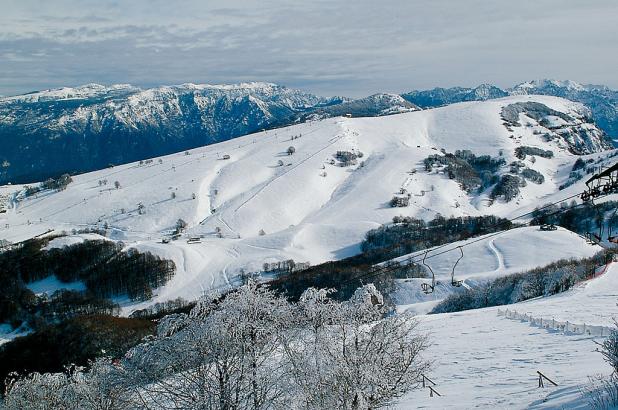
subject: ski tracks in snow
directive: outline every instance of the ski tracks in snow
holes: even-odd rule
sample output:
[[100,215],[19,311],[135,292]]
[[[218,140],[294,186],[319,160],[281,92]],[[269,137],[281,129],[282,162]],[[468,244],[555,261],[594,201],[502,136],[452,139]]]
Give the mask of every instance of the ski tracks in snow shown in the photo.
[[496,247],[495,242],[495,238],[491,238],[487,243],[488,248],[493,252],[496,258],[498,266],[497,267],[494,271],[496,273],[504,270],[505,268],[504,257],[501,251]]

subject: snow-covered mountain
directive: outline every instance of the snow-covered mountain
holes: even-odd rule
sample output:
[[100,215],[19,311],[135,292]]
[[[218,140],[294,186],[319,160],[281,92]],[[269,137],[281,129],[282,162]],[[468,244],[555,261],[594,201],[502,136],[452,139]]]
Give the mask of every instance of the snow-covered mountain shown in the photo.
[[501,89],[495,86],[485,84],[475,88],[438,88],[422,91],[413,91],[401,95],[404,99],[423,108],[430,108],[463,101],[484,100],[503,97],[509,95],[543,95],[556,96],[583,103],[591,110],[593,118],[598,126],[617,142],[618,140],[618,92],[605,86],[591,85],[583,85],[572,81],[542,80],[524,82],[509,89]]
[[302,91],[268,83],[244,83],[233,85],[184,84],[143,90],[129,85],[106,86],[91,84],[80,87],[49,90],[11,97],[0,98],[0,143],[4,147],[0,153],[0,183],[30,182],[67,172],[83,172],[102,168],[110,164],[120,164],[223,141],[263,129],[287,125],[309,118],[325,118],[347,114],[354,116],[380,116],[419,109],[397,95],[381,94],[353,101],[341,97],[323,98]]
[[303,113],[299,115],[295,122],[302,121],[322,119],[338,116],[366,117],[390,115],[395,114],[420,110],[420,108],[404,99],[402,96],[395,94],[375,94],[367,97],[318,108]]
[[305,110],[346,101],[339,98],[322,98],[301,91],[267,83],[244,83],[235,85],[204,85],[188,84],[142,90],[129,85],[117,85],[109,87],[93,84],[75,88],[62,88],[0,99],[0,142],[3,148],[0,154],[0,163],[5,164],[0,171],[0,181],[22,182],[45,178],[64,172],[86,171],[169,153],[226,140],[258,130]]
[[472,88],[438,88],[426,91],[413,91],[402,95],[378,94],[355,100],[340,97],[326,98],[268,83],[247,83],[232,85],[204,85],[188,84],[142,89],[128,85],[103,86],[96,84],[42,91],[11,97],[0,97],[0,182],[23,183],[53,177],[65,172],[75,173],[100,169],[111,164],[120,164],[223,141],[266,128],[279,127],[305,121],[347,115],[354,117],[382,116],[466,101],[481,101],[513,95],[532,94],[553,95],[584,103],[590,110],[597,125],[612,137],[618,138],[618,93],[603,86],[585,86],[572,82],[543,80],[525,83],[506,90],[487,84]]
[[403,98],[423,108],[431,108],[454,103],[468,101],[480,101],[508,96],[507,92],[495,86],[487,84],[483,84],[475,88],[464,88],[460,87],[446,88],[435,88],[430,90],[420,91],[415,90],[402,94]]
[[[156,292],[155,301],[164,301],[180,296],[191,299],[208,289],[237,284],[241,271],[260,271],[263,263],[292,259],[313,264],[354,255],[367,231],[402,215],[430,219],[439,213],[445,216],[484,215],[510,216],[581,191],[583,182],[576,181],[562,191],[558,188],[568,180],[578,152],[592,158],[607,155],[603,132],[588,120],[588,112],[581,104],[555,97],[522,95],[480,102],[467,102],[439,108],[374,118],[330,118],[252,134],[240,138],[139,163],[131,163],[73,177],[73,181],[63,192],[45,191],[26,198],[22,185],[0,187],[0,207],[7,210],[0,214],[0,239],[16,242],[52,229],[59,231],[92,227],[107,228],[109,237],[174,260],[179,272],[170,282]],[[472,190],[440,165],[427,170],[424,161],[431,156],[437,161],[460,150],[460,157],[489,155],[497,165],[487,184]],[[169,234],[180,217],[189,224],[185,237],[166,245],[160,241]],[[408,207],[391,207],[391,199],[401,195],[408,196]],[[516,186],[495,188],[506,180],[517,181]],[[200,244],[188,244],[187,237],[202,236]]]

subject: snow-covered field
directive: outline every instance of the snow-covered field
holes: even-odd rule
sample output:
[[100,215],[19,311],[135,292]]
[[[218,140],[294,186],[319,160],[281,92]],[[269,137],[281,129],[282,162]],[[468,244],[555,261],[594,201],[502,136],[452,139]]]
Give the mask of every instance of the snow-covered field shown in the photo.
[[[582,181],[558,193],[558,186],[565,181],[576,158],[558,138],[547,142],[541,135],[550,130],[522,114],[522,126],[507,130],[500,115],[502,107],[515,102],[538,101],[556,110],[580,117],[581,105],[559,98],[542,96],[518,96],[484,102],[461,103],[441,108],[377,118],[339,118],[322,120],[254,134],[211,146],[154,159],[143,164],[133,163],[76,176],[64,192],[41,192],[36,197],[24,198],[21,186],[3,186],[0,190],[7,212],[0,214],[0,239],[17,242],[52,229],[58,231],[108,226],[108,237],[174,260],[178,271],[173,280],[155,293],[155,303],[179,297],[194,299],[206,290],[236,285],[240,271],[259,271],[263,263],[287,259],[314,264],[355,254],[365,233],[399,215],[431,219],[438,213],[447,216],[494,214],[508,217],[533,208],[542,203],[570,196],[581,190]],[[507,164],[515,160],[514,149],[522,144],[553,150],[554,158],[526,158],[525,165],[545,175],[545,182],[539,185],[529,182],[518,198],[508,203],[499,200],[492,204],[487,193],[470,196],[444,174],[424,171],[423,159],[444,149],[449,152],[467,148],[475,154],[503,155]],[[337,150],[363,152],[358,164],[344,167],[332,163]],[[170,233],[179,217],[188,223],[187,232],[178,240],[164,245],[160,240]],[[505,272],[518,263],[516,257],[510,258],[507,240],[497,238],[493,243],[505,258]],[[403,208],[390,208],[389,201],[402,188],[410,194],[410,206]],[[475,276],[478,270],[463,260],[460,273]],[[571,240],[565,240],[569,247],[542,261],[569,255]],[[546,240],[550,236],[524,237],[512,241]],[[201,235],[201,243],[187,244],[187,238]],[[294,155],[286,155],[289,146],[296,148]],[[492,261],[494,250],[485,249]],[[493,271],[498,267],[485,267],[483,271]],[[139,203],[143,205],[143,214],[138,213]]]
[[[397,407],[402,409],[417,408],[436,408],[553,409],[588,408],[586,400],[582,398],[580,390],[588,381],[588,377],[598,374],[610,375],[611,367],[604,362],[595,342],[603,338],[550,330],[497,315],[498,307],[456,313],[420,316],[421,329],[429,332],[433,344],[427,351],[428,357],[434,360],[434,370],[426,375],[436,383],[435,389],[443,396],[430,398],[428,389],[415,391],[404,398]],[[613,263],[605,274],[562,294],[509,306],[522,312],[529,312],[538,317],[552,318],[596,325],[609,325],[618,314],[618,263]],[[546,383],[544,389],[538,388],[538,370],[557,383],[558,388]]]

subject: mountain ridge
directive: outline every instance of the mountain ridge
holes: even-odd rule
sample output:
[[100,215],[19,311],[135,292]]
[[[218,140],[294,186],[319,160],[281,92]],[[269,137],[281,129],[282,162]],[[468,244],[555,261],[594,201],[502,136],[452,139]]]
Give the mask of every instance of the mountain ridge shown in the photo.
[[267,129],[313,120],[341,116],[364,117],[388,115],[468,101],[481,101],[515,95],[536,94],[553,95],[584,103],[589,108],[596,123],[611,136],[618,136],[618,92],[603,86],[586,86],[570,81],[538,80],[520,84],[510,89],[502,89],[488,83],[474,88],[457,87],[408,92],[400,95],[381,93],[353,100],[343,97],[323,97],[272,83],[252,82],[233,84],[198,84],[188,83],[144,89],[127,84],[106,86],[92,83],[77,87],[65,87],[0,98],[0,142],[4,148],[0,154],[0,183],[26,183],[43,180],[64,173],[81,173],[219,142]]

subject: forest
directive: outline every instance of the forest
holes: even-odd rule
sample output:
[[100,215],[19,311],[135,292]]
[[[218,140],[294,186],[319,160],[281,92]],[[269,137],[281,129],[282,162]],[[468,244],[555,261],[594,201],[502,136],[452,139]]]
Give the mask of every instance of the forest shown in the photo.
[[431,172],[434,167],[445,167],[445,172],[449,178],[457,181],[464,190],[470,193],[476,190],[481,191],[498,182],[498,177],[496,174],[500,167],[506,164],[505,158],[493,158],[488,155],[477,156],[469,150],[457,150],[455,154],[449,153],[431,155],[424,160],[424,164],[426,172]]
[[[48,237],[28,240],[19,245],[0,253],[0,287],[4,290],[0,295],[0,322],[12,323],[15,327],[25,321],[32,327],[83,314],[114,314],[119,308],[108,299],[115,296],[126,295],[133,300],[145,300],[151,298],[153,289],[165,284],[174,274],[176,265],[171,261],[162,259],[150,253],[141,253],[134,249],[124,250],[123,244],[104,240],[90,240],[60,248],[44,249],[52,238]],[[50,295],[36,295],[28,288],[29,284],[53,276],[63,283],[81,281],[87,289],[83,292],[67,291],[58,291]]]

